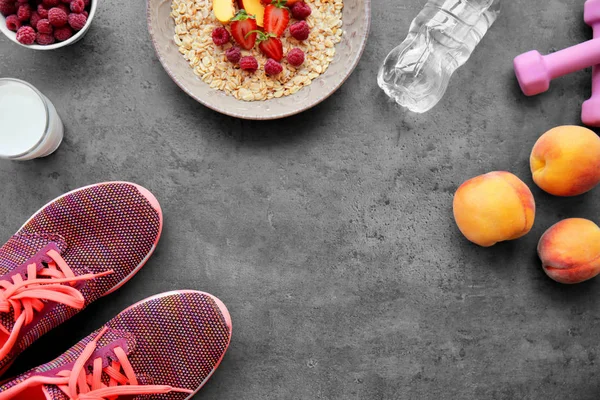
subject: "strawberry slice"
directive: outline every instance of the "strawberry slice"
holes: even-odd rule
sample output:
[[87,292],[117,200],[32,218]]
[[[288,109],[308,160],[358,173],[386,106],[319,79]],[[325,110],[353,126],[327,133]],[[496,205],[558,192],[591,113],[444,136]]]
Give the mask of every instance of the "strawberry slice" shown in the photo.
[[249,15],[245,10],[241,9],[233,19],[232,17],[230,28],[232,37],[243,49],[248,50],[252,49],[256,42],[257,34],[255,33],[258,27],[254,16]]
[[277,37],[281,37],[287,27],[290,20],[290,12],[286,6],[285,8],[286,0],[274,0],[273,3],[266,6],[264,14],[264,28],[267,33],[272,33]]
[[261,31],[255,31],[258,36],[259,48],[268,58],[271,58],[279,62],[283,59],[283,45],[280,39],[271,33],[265,33]]

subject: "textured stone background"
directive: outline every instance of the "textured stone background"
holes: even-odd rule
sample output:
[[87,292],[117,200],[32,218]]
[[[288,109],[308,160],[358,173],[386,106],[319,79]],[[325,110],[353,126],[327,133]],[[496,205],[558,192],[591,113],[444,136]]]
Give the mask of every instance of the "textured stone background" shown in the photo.
[[[514,55],[533,48],[546,52],[590,39],[591,31],[582,23],[583,0],[537,0],[506,2],[504,12],[468,63],[454,75],[445,98],[435,109],[424,115],[407,114],[388,101],[376,84],[376,71],[387,52],[402,41],[413,17],[419,12],[426,0],[373,0],[373,27],[364,57],[347,83],[325,103],[299,116],[275,122],[246,122],[217,114],[191,100],[169,79],[155,56],[146,31],[144,3],[104,0],[90,33],[74,47],[46,53],[29,51],[0,38],[0,75],[28,80],[53,100],[67,127],[67,138],[55,156],[25,163],[0,162],[1,241],[6,240],[41,205],[68,190],[100,181],[131,180],[150,188],[162,203],[166,220],[165,232],[156,254],[133,281],[36,343],[13,367],[14,373],[50,360],[133,302],[162,291],[184,288],[205,290],[220,297],[230,308],[234,323],[234,339],[224,362],[197,399],[597,399],[600,392],[598,376],[600,349],[600,279],[572,287],[555,284],[543,274],[534,248],[543,231],[561,218],[576,216],[599,220],[600,190],[572,199],[553,198],[534,187],[528,168],[528,153],[539,135],[558,124],[579,124],[580,104],[590,95],[590,70],[557,80],[548,94],[527,100],[519,91],[510,65]],[[484,250],[463,240],[451,217],[452,194],[463,180],[491,170],[511,170],[532,187],[539,208],[533,232],[521,240]]]

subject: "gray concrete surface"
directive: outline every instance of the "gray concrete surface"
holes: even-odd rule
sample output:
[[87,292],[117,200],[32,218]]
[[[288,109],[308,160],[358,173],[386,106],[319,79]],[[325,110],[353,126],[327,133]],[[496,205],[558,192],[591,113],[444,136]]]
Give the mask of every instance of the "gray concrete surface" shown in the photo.
[[[589,39],[592,33],[582,22],[583,0],[538,0],[506,2],[504,13],[467,64],[457,72],[442,103],[425,115],[407,114],[388,101],[374,82],[378,66],[389,50],[400,42],[425,0],[374,0],[372,33],[364,57],[347,83],[330,100],[299,116],[275,122],[247,122],[222,116],[194,102],[169,79],[154,54],[146,31],[144,2],[104,1],[91,31],[77,46],[48,53],[27,51],[0,37],[0,75],[27,79],[54,101],[67,127],[66,141],[54,156],[30,163],[0,162],[1,239],[6,240],[41,205],[68,190],[100,181],[131,180],[150,188],[162,202],[167,225],[157,253],[133,281],[39,341],[16,362],[13,374],[51,359],[130,304],[155,293],[181,288],[201,289],[219,296],[230,308],[234,323],[234,339],[224,362],[197,399],[596,399],[600,393],[600,279],[569,288],[551,282],[542,271],[534,248],[543,231],[561,218],[576,216],[599,220],[600,189],[578,198],[562,199],[546,195],[533,184],[528,168],[528,154],[538,136],[553,126],[579,123],[580,106],[590,92],[590,70],[557,80],[549,93],[529,100],[520,94],[511,69],[512,56],[535,47],[544,53]],[[484,250],[465,241],[454,225],[451,210],[452,193],[463,180],[493,170],[511,170],[531,186],[539,206],[534,230],[523,239]]]

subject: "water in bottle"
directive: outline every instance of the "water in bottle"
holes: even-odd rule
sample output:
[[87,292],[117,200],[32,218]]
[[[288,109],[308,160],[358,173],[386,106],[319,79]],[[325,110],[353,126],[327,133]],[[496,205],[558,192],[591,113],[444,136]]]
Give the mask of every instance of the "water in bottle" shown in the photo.
[[414,112],[422,113],[428,111],[436,105],[444,94],[454,71],[466,62],[475,48],[499,14],[501,0],[429,0],[425,7],[412,22],[408,35],[402,43],[388,54],[378,74],[378,85],[399,104]]

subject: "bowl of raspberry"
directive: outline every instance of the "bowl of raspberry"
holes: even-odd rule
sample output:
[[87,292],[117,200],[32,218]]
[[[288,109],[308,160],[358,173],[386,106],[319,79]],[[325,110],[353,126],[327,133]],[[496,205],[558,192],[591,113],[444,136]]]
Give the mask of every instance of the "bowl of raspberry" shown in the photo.
[[97,8],[97,0],[0,0],[0,31],[12,41],[22,46],[36,50],[51,50],[67,46],[80,40],[88,30]]

